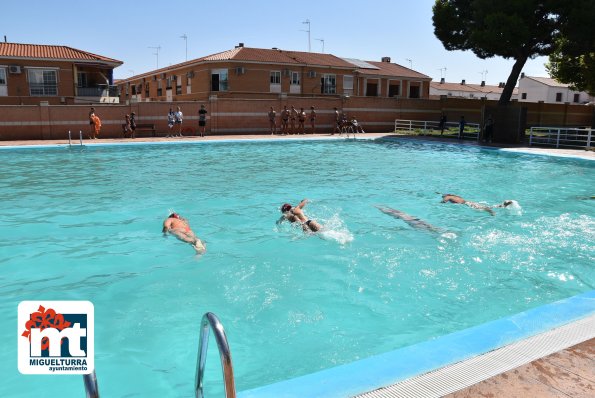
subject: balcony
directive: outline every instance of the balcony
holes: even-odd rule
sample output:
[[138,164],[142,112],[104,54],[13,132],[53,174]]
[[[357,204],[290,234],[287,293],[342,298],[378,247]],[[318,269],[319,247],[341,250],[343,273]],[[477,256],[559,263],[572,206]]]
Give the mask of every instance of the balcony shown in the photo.
[[109,86],[105,84],[92,87],[76,87],[76,96],[78,100],[77,102],[96,102],[115,103],[119,103],[119,94],[118,87],[114,85]]

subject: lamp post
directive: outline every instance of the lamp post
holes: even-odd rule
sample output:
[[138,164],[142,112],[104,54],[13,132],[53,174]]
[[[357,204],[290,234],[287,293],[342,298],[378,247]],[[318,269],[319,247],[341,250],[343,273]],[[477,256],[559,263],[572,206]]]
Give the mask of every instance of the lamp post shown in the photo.
[[185,47],[186,51],[185,56],[186,54],[185,60],[187,61],[188,57],[187,59],[187,38],[188,38],[186,34],[185,33],[179,37],[185,40]]

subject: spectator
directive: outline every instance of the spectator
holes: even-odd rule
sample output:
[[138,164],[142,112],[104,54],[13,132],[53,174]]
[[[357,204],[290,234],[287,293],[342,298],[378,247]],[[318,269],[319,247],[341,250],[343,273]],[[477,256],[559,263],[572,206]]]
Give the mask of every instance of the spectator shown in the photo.
[[130,124],[131,134],[131,138],[135,139],[136,123],[136,117],[135,112],[131,112],[130,117]]
[[169,111],[167,117],[169,133],[166,136],[166,138],[172,137],[174,136],[173,132],[173,128],[175,123],[175,114],[172,108],[170,106]]
[[205,136],[206,126],[206,116],[208,112],[205,108],[205,105],[201,105],[199,112],[199,128],[200,136],[203,137]]
[[461,118],[459,122],[459,134],[458,138],[461,139],[463,138],[464,131],[466,123],[464,116],[461,116]]
[[311,106],[310,117],[311,129],[311,133],[314,134],[315,134],[316,124],[316,116],[315,107],[313,106]]
[[183,114],[179,106],[178,106],[174,116],[175,118],[175,124],[177,127],[176,132],[177,130],[177,136],[182,137],[182,131],[181,133],[183,118]]
[[271,105],[270,110],[268,113],[269,123],[271,135],[274,135],[276,132],[276,111],[274,111],[274,109]]
[[284,135],[288,133],[288,129],[289,111],[286,105],[284,105],[284,109],[281,112],[282,130],[282,134]]
[[305,129],[304,125],[306,117],[306,112],[305,114],[304,108],[300,108],[300,112],[298,114],[298,134],[305,134]]

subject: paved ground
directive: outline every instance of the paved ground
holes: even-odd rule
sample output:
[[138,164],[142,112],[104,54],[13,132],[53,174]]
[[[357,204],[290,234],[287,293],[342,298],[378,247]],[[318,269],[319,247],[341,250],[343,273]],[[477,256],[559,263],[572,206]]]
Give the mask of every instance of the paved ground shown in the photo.
[[[447,396],[449,398],[481,397],[488,398],[514,398],[537,397],[542,398],[565,397],[595,397],[595,338],[586,342],[512,370]],[[275,140],[313,138],[341,139],[341,137],[327,134],[307,135],[303,136],[255,135],[235,135],[200,137],[166,138],[110,139],[84,140],[85,145],[93,143],[129,143],[183,141],[217,141],[229,139],[240,140],[271,139]],[[595,160],[595,152],[584,150],[537,148],[521,146],[506,146],[507,150]],[[69,144],[67,140],[0,141],[0,146],[47,145]],[[465,141],[461,142],[446,138],[408,136],[398,135],[403,139],[439,141],[466,145],[477,146],[476,142]],[[358,135],[358,138],[371,138],[395,136],[391,133]],[[505,148],[502,146],[490,145],[497,148]],[[73,144],[78,144],[78,140],[74,140]]]
[[[216,141],[232,139],[237,140],[262,139],[273,139],[277,140],[290,139],[316,138],[341,139],[341,137],[337,135],[332,136],[329,134],[308,134],[304,135],[290,135],[286,136],[276,135],[230,135],[208,136],[203,138],[194,136],[190,137],[174,138],[154,137],[145,137],[134,139],[102,139],[92,140],[84,139],[83,144],[98,143],[128,143],[182,141]],[[510,146],[495,145],[485,145],[496,148],[505,148],[512,151],[519,151],[538,154],[544,154],[567,157],[574,157],[595,160],[595,151],[564,149],[527,147],[522,145]],[[365,134],[357,134],[358,138],[374,138],[395,136],[405,139],[416,139],[474,146],[478,146],[478,143],[471,141],[459,141],[447,138],[428,136],[398,135],[390,133],[369,133]],[[44,145],[64,145],[68,144],[68,139],[62,140],[39,140],[17,141],[0,141],[0,146]],[[77,139],[73,139],[72,143],[76,145],[80,141]]]
[[523,398],[527,397],[546,398],[590,398],[595,397],[595,338],[575,346],[504,373],[452,394],[447,395],[446,398],[468,398],[472,397],[495,398]]

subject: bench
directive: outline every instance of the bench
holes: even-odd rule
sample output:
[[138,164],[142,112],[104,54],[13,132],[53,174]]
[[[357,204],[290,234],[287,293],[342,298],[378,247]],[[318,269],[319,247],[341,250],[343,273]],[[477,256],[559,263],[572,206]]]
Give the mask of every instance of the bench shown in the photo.
[[[135,135],[136,135],[140,132],[151,132],[151,136],[154,137],[156,136],[156,132],[155,125],[150,123],[137,123],[136,126]],[[124,131],[126,124],[122,124],[122,130]]]

